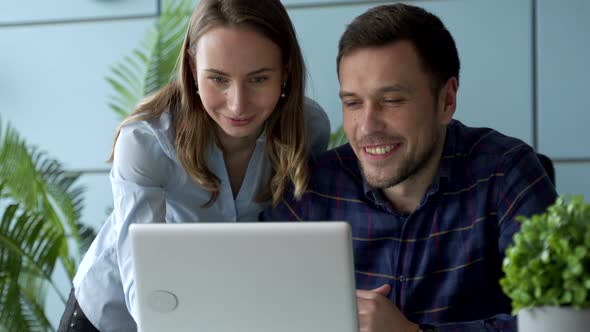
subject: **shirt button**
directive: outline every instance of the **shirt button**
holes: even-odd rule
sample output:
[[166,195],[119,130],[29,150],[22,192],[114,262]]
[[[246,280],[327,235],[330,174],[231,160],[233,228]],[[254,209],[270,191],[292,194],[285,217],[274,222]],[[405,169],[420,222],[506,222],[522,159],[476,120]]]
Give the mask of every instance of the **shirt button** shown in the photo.
[[398,278],[399,282],[404,283],[406,281],[406,277],[404,275],[400,275]]

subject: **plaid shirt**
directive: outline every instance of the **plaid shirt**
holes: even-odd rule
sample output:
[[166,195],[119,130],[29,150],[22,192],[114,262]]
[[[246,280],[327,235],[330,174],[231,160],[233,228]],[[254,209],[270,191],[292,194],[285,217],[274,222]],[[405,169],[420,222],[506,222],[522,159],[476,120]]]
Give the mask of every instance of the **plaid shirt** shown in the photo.
[[327,152],[311,164],[311,176],[308,189],[298,202],[288,193],[277,208],[268,210],[261,214],[261,220],[295,220],[302,221],[345,220],[351,224],[355,260],[356,284],[358,289],[373,289],[387,283],[393,288],[388,298],[413,322],[436,325],[440,331],[516,331],[516,320],[511,314],[510,300],[504,295],[499,284],[504,253],[519,225],[515,218],[519,215],[530,215],[543,212],[556,198],[556,192],[532,148],[520,140],[505,136],[489,128],[470,128],[454,120],[448,127],[444,150],[438,172],[415,212],[408,215],[395,212],[379,190],[374,190],[363,180],[355,154],[348,144]]

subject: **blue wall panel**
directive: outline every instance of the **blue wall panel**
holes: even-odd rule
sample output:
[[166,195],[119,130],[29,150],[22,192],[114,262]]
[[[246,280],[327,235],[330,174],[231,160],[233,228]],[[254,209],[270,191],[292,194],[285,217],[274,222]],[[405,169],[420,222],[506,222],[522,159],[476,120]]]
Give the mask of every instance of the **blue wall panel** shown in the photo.
[[539,149],[554,158],[590,158],[590,101],[588,97],[590,70],[590,0],[571,0],[553,1],[538,1],[538,80],[539,96],[538,100],[539,122]]
[[590,202],[590,162],[585,163],[563,164],[556,164],[556,178],[557,190],[559,194],[567,194],[584,195],[585,201]]
[[49,1],[37,0],[21,0],[15,1],[7,0],[3,0],[0,6],[0,26],[7,24],[18,24],[36,22],[63,20],[78,20],[109,17],[119,17],[135,15],[156,15],[157,11],[157,0],[118,0],[114,1],[106,0],[53,0]]
[[[456,117],[470,125],[492,127],[506,134],[520,138],[529,143],[532,143],[532,67],[531,60],[532,44],[531,39],[532,31],[530,0],[499,0],[495,1],[475,0],[442,0],[440,1],[414,1],[410,3],[425,7],[441,17],[455,38],[462,62],[461,83]],[[341,125],[340,102],[338,96],[338,85],[335,62],[338,41],[347,24],[354,18],[376,4],[371,3],[359,5],[346,5],[334,7],[298,8],[289,10],[299,36],[310,76],[308,94],[316,99],[328,112],[333,128]],[[503,17],[500,25],[497,17]]]
[[69,168],[80,169],[107,168],[105,161],[109,155],[113,137],[119,118],[108,107],[108,96],[112,91],[105,80],[110,65],[120,60],[139,44],[148,26],[152,25],[153,19],[47,26],[17,27],[0,29],[0,39],[6,47],[0,54],[0,62],[3,66],[0,76],[0,110],[3,121],[10,121],[29,142],[39,146],[61,161]]

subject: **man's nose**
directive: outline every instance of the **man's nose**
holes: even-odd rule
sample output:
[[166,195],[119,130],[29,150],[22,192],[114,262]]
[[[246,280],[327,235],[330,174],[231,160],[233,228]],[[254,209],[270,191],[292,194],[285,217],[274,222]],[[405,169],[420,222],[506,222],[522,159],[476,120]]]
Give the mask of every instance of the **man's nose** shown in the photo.
[[362,135],[369,135],[383,131],[384,127],[383,115],[384,117],[383,111],[378,104],[374,103],[366,103],[362,112],[359,116],[360,128]]

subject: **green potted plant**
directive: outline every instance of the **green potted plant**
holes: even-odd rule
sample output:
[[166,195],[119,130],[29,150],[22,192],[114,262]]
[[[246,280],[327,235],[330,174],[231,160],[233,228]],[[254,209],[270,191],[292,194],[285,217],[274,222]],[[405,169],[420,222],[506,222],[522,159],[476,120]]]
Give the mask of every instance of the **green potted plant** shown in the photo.
[[62,165],[39,150],[28,145],[10,125],[4,126],[0,120],[0,332],[12,332],[55,331],[45,312],[45,304],[48,292],[53,292],[65,303],[68,295],[57,285],[53,272],[59,264],[64,268],[68,278],[72,279],[80,255],[85,251],[94,237],[94,231],[80,222],[80,216],[83,205],[83,188],[77,184],[80,174],[65,171]]
[[590,204],[584,202],[583,196],[569,197],[560,196],[543,214],[534,215],[529,218],[520,217],[521,229],[514,237],[514,243],[507,250],[503,265],[505,276],[500,281],[503,290],[512,300],[513,314],[517,315],[519,332],[530,332],[559,331],[578,332],[590,330]]

